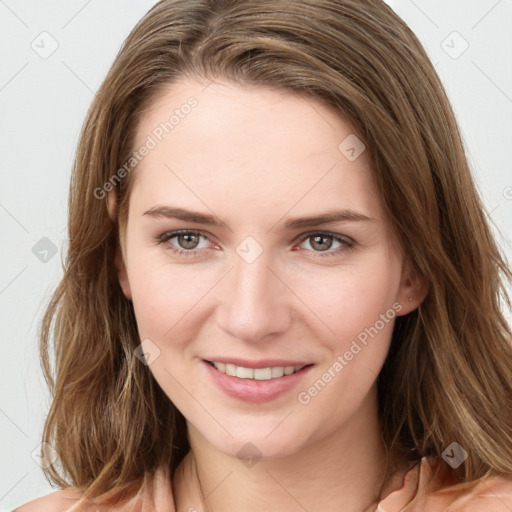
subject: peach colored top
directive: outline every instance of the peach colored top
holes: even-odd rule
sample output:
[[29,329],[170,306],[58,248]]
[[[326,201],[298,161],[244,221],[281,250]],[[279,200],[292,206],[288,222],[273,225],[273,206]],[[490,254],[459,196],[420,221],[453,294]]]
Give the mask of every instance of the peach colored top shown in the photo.
[[[403,476],[401,487],[388,494],[378,505],[374,512],[512,512],[512,480],[493,475],[469,490],[439,490],[440,486],[450,481],[448,466],[441,461],[438,475],[434,474],[439,462],[435,457],[424,457]],[[148,479],[137,495],[121,505],[105,508],[101,506],[101,511],[116,512],[176,512],[172,493],[171,482],[167,469],[161,468],[155,474],[153,479]],[[97,512],[97,507],[89,500],[80,500],[64,512]]]

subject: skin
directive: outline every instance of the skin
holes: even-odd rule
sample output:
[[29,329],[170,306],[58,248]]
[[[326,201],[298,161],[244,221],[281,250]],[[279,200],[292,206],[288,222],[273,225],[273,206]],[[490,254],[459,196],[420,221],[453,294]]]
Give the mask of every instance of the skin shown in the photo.
[[[154,128],[193,95],[199,103],[135,168],[127,225],[117,257],[119,281],[126,296],[133,302],[141,341],[147,339],[161,352],[147,368],[187,420],[191,451],[176,472],[172,482],[177,510],[239,511],[242,495],[244,511],[279,510],[338,510],[351,511],[374,510],[386,456],[378,425],[376,379],[388,353],[394,320],[389,321],[308,404],[298,402],[298,393],[308,390],[366,328],[374,325],[393,304],[400,304],[400,316],[416,308],[424,294],[390,236],[365,152],[352,162],[337,149],[341,141],[354,132],[350,125],[327,105],[283,91],[235,85],[221,80],[210,84],[188,80],[171,85],[156,99],[139,123],[135,145],[140,147]],[[248,359],[283,358],[315,364],[306,378],[290,391],[266,403],[250,403],[226,395],[213,384],[205,372],[202,360],[215,356],[230,356]],[[350,209],[373,219],[369,221],[345,221],[291,230],[282,227],[288,218],[318,215],[330,209]],[[156,206],[179,207],[217,216],[225,225],[217,227],[143,214]],[[250,264],[235,250],[250,235],[264,251]],[[236,454],[249,441],[259,450],[256,463],[249,468]],[[200,231],[203,236],[186,240],[179,236],[157,244],[162,234],[181,229]],[[321,231],[353,239],[352,248],[329,237],[315,244],[314,236]],[[194,469],[194,459],[203,492],[208,496],[203,507]],[[196,253],[195,258],[172,253],[172,248]]]

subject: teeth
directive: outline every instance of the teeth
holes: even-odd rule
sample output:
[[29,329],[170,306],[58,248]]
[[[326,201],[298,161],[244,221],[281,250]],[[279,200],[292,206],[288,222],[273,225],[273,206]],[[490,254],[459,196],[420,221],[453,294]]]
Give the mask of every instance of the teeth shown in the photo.
[[271,377],[274,378],[278,378],[283,376],[284,374],[284,367],[275,367],[271,368]]
[[237,366],[236,369],[236,376],[240,378],[247,379],[253,379],[254,377],[254,369]]
[[[236,376],[237,374],[237,369],[236,365],[232,364],[225,364],[225,373],[228,375],[232,376]],[[216,368],[219,369],[221,372],[220,368]]]
[[254,379],[257,380],[270,380],[272,377],[272,368],[260,368],[258,369],[254,369]]
[[265,380],[269,380],[282,377],[285,375],[289,375],[303,368],[303,366],[271,367],[253,369],[234,365],[229,363],[213,362],[214,367],[221,372],[231,376],[235,376],[242,379]]

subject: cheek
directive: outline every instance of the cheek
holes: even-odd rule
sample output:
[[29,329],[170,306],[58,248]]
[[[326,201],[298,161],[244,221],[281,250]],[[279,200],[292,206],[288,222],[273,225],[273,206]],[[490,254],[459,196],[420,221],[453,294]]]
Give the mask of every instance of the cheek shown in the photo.
[[[370,273],[364,276],[341,272],[333,279],[331,270],[323,279],[317,275],[312,286],[310,278],[303,280],[295,278],[290,286],[298,300],[296,309],[301,309],[309,325],[323,324],[327,334],[343,339],[375,322],[381,313],[385,313],[392,305],[394,296],[394,288],[387,277]],[[143,267],[133,271],[129,276],[134,307],[141,335],[152,336],[163,339],[172,327],[181,323],[181,327],[188,325],[193,317],[196,321],[212,298],[207,296],[218,279],[217,274],[191,272],[191,267],[179,270],[170,266],[165,269],[150,269]]]
[[130,280],[134,308],[140,335],[161,340],[169,337],[170,333],[187,323],[188,315],[193,315],[201,298],[205,293],[204,286],[197,282],[192,280],[192,276],[187,271],[179,271],[175,268],[169,267],[163,269],[142,267],[131,273]]
[[309,279],[305,281],[297,277],[291,287],[318,318],[325,327],[329,338],[335,341],[340,346],[357,336],[361,332],[375,324],[383,314],[392,318],[396,315],[393,307],[399,290],[400,274],[400,267],[397,261],[390,258],[385,258],[381,256],[370,261],[344,268],[328,269],[325,273],[316,275],[314,279]]
[[215,273],[200,269],[193,264],[179,263],[169,257],[163,248],[148,245],[136,231],[127,244],[127,272],[137,324],[140,336],[162,341],[169,338],[185,326],[191,327],[190,320],[201,311],[201,298],[207,294],[212,287],[216,280]]
[[172,290],[169,286],[166,275],[161,266],[154,265],[148,257],[150,250],[142,247],[142,243],[133,234],[127,238],[127,255],[126,268],[137,325],[140,338],[158,339],[156,334],[170,328],[171,317],[169,313],[174,309]]
[[357,408],[372,386],[388,354],[396,314],[401,308],[396,301],[401,274],[399,260],[392,258],[378,257],[369,265],[341,273],[337,279],[329,285],[324,282],[323,294],[318,291],[312,297],[318,305],[322,305],[324,314],[321,318],[336,334],[324,339],[326,346],[328,341],[329,354],[312,380],[301,389],[298,398],[299,403],[306,406],[310,412],[314,411],[325,415],[326,411],[335,425]]

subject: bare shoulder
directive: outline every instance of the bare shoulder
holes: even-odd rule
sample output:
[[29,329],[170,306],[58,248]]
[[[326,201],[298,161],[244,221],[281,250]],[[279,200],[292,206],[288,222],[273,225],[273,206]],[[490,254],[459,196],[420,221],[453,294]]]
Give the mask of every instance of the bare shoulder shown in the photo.
[[[487,479],[483,480],[467,491],[461,491],[453,493],[452,500],[449,504],[448,508],[454,512],[510,512],[512,509],[512,480],[508,477],[492,476]],[[448,503],[442,505],[448,505]]]
[[30,501],[14,509],[12,512],[64,512],[71,508],[80,498],[80,494],[74,487],[62,490],[53,492]]

